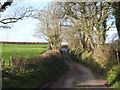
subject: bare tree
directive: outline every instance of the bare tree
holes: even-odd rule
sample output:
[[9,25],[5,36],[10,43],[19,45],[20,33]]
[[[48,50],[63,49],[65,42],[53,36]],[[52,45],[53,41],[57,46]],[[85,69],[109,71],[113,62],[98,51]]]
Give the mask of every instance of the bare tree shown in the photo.
[[42,10],[40,11],[38,16],[37,17],[38,20],[40,21],[39,26],[37,30],[37,35],[40,33],[44,34],[47,38],[46,39],[48,42],[51,50],[52,49],[58,49],[60,47],[62,39],[61,34],[62,34],[62,30],[61,23],[62,23],[61,18],[61,12],[60,7],[57,6],[57,3],[51,3],[47,9],[46,10]]
[[[75,30],[84,49],[92,50],[93,49],[96,47],[100,47],[100,46],[105,44],[106,37],[106,33],[111,27],[112,26],[108,27],[107,28],[107,24],[106,26],[108,20],[109,20],[108,18],[111,12],[110,13],[111,8],[110,10],[110,4],[109,4],[106,2],[66,2],[62,3],[62,8],[63,6],[65,10],[65,14],[69,17],[67,18],[71,18],[74,19],[74,29],[72,30]],[[74,38],[74,34],[73,32],[73,36]],[[113,23],[110,24],[113,25]]]

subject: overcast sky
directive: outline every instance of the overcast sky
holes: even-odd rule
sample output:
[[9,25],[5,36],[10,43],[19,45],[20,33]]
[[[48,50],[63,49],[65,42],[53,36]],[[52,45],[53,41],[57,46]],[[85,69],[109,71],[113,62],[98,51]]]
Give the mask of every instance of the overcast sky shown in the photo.
[[[44,37],[40,39],[41,38],[34,37],[35,31],[37,27],[37,24],[40,22],[36,19],[30,18],[28,18],[24,20],[21,20],[13,24],[12,23],[12,28],[10,29],[6,29],[0,28],[0,41],[8,41],[23,42],[42,42],[47,41],[44,38]],[[13,7],[8,7],[6,11],[2,14],[2,17],[6,17],[13,14],[14,11],[17,10],[22,7],[28,7],[29,5],[35,8],[44,9],[42,8],[47,7],[47,4],[52,0],[25,0],[25,1],[18,4],[13,5]],[[107,37],[107,42],[109,42],[113,39],[111,38],[117,35],[117,31],[116,28],[111,28],[110,31],[109,31],[105,34],[109,35]]]

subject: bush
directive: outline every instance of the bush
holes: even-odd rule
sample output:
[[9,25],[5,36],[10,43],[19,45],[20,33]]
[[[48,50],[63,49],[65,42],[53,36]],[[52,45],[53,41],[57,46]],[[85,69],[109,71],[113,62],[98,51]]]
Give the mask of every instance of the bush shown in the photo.
[[[102,48],[101,49],[101,50],[97,48],[93,51],[95,52],[91,52],[85,51],[83,49],[82,53],[81,51],[74,52],[76,51],[70,51],[73,52],[68,55],[71,55],[73,58],[73,56],[77,58],[76,60],[81,63],[88,67],[89,67],[93,70],[105,77],[108,82],[111,82],[117,74],[119,71],[120,73],[119,68],[117,63],[118,61],[116,59],[115,54],[112,48],[110,47],[112,46],[106,46]],[[120,83],[118,81],[117,83],[112,86],[114,87],[119,88]]]
[[[37,88],[43,85],[47,82],[54,79],[60,75],[66,72],[66,71],[68,67],[64,62],[64,60],[62,58],[61,53],[60,55],[59,51],[48,51],[46,52],[40,56],[31,58],[28,60],[26,61],[28,62],[23,65],[18,67],[18,66],[13,67],[9,68],[4,68],[3,71],[3,88]],[[19,60],[20,60],[22,59],[17,59],[18,60],[17,62],[19,62]]]

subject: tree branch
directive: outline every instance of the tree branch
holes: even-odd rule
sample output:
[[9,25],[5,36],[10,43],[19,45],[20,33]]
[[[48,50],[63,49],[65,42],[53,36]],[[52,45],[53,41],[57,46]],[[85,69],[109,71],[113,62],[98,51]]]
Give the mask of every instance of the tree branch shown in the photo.
[[[17,22],[18,20],[22,20],[23,18],[32,16],[32,13],[34,10],[33,9],[27,8],[28,9],[22,10],[22,12],[21,11],[16,11],[18,15],[15,14],[14,16],[11,17],[8,17],[0,20],[0,23],[1,23],[5,25],[5,24],[14,23]],[[21,13],[20,13],[21,12]]]

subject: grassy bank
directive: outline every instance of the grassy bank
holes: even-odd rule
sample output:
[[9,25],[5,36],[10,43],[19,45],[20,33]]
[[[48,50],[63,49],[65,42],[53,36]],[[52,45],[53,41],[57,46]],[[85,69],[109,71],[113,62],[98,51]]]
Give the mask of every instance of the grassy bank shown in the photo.
[[[54,79],[66,72],[67,68],[67,67],[63,61],[63,60],[57,57],[54,57],[52,56],[48,58],[44,58],[44,60],[40,60],[39,64],[35,65],[36,64],[28,64],[24,67],[14,68],[8,68],[4,69],[3,76],[3,88],[37,88],[42,86],[49,81]],[[34,59],[34,63],[36,60],[38,59]],[[36,58],[41,58],[39,57],[38,57]]]
[[[60,51],[48,51],[50,52],[46,52],[41,55],[29,58],[29,59],[25,61],[27,62],[23,62],[23,64],[18,65],[18,63],[17,63],[13,65],[10,67],[4,67],[2,73],[2,84],[3,88],[36,88],[41,87],[46,83],[56,78],[66,72],[66,71],[68,67],[64,62],[62,57],[60,53],[58,52]],[[16,58],[16,61],[19,62],[20,59]],[[24,58],[22,58],[23,60],[21,61],[24,61]],[[52,52],[54,53],[51,53]]]
[[[120,71],[120,67],[118,65],[117,60],[113,57],[114,58],[110,57],[109,60],[105,59],[106,57],[102,56],[105,55],[105,56],[108,54],[106,53],[102,53],[102,54],[97,50],[98,53],[95,52],[94,53],[92,52],[85,51],[81,49],[79,50],[75,52],[76,51],[71,51],[70,53],[70,57],[74,59],[72,60],[75,60],[80,63],[81,63],[95,71],[103,76],[108,82],[109,83],[111,82]],[[120,82],[117,82],[111,87],[120,89]],[[113,56],[112,54],[111,56]],[[98,54],[98,57],[97,55]]]
[[[2,87],[5,88],[36,88],[41,87],[46,83],[49,81],[54,79],[60,75],[61,75],[66,72],[66,71],[68,67],[64,62],[62,57],[59,51],[50,51],[44,52],[47,50],[47,46],[45,45],[25,45],[7,44],[3,44],[2,47],[2,60],[4,61],[4,65],[2,73]],[[13,61],[9,62],[11,59],[12,56],[12,60]],[[14,60],[14,64],[13,62]]]

